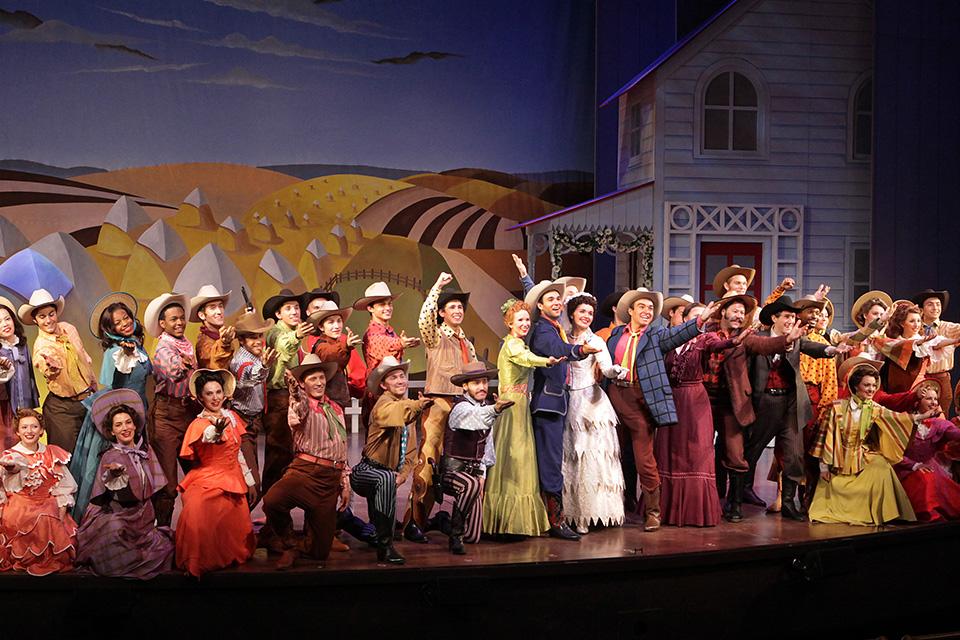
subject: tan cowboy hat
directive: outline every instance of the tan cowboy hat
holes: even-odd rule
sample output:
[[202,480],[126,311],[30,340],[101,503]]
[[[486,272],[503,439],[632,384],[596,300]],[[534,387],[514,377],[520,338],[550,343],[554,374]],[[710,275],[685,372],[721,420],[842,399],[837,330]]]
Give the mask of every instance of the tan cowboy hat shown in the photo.
[[26,304],[19,306],[18,315],[23,324],[28,325],[34,325],[36,324],[33,314],[36,309],[46,306],[55,306],[58,315],[62,313],[64,306],[64,299],[62,295],[55,300],[49,292],[45,289],[37,289],[31,295],[29,300]]
[[456,386],[460,386],[471,380],[483,378],[491,379],[496,377],[498,373],[497,368],[480,361],[474,361],[464,365],[462,372],[454,375],[450,377],[450,383]]
[[875,298],[881,301],[889,310],[893,305],[893,301],[890,295],[880,290],[871,290],[858,297],[851,308],[851,319],[857,328],[863,328],[863,325],[858,321],[857,316],[862,305],[870,300]]
[[723,268],[715,276],[713,282],[714,293],[718,298],[722,298],[726,292],[723,286],[730,278],[736,275],[743,275],[747,280],[748,288],[753,281],[756,273],[755,269],[734,264]]
[[12,301],[5,297],[0,296],[0,306],[5,307],[11,314],[11,316],[16,316],[17,307]]
[[229,398],[233,397],[236,386],[236,380],[234,376],[230,371],[223,369],[210,369],[202,368],[194,371],[189,378],[189,383],[188,391],[192,397],[197,398],[195,387],[196,380],[202,373],[216,373],[221,375],[223,380],[223,389],[225,397]]
[[95,397],[90,411],[94,426],[106,440],[113,440],[112,425],[108,426],[104,424],[107,413],[115,406],[124,405],[132,410],[139,420],[137,431],[138,435],[142,432],[146,425],[146,416],[142,398],[137,392],[126,388],[118,388],[102,392]]
[[369,374],[367,381],[367,391],[372,394],[376,394],[379,389],[380,383],[386,375],[395,370],[402,369],[405,373],[409,370],[410,360],[400,362],[393,356],[386,356],[374,371]]
[[319,333],[323,322],[326,318],[335,315],[340,315],[345,324],[352,313],[354,308],[340,308],[336,303],[331,300],[325,300],[322,304],[319,310],[310,315],[307,320],[315,325]]
[[100,338],[100,319],[104,311],[110,306],[116,303],[122,303],[132,312],[134,321],[138,310],[138,305],[136,299],[131,294],[124,292],[113,292],[105,295],[94,306],[90,317],[89,326],[91,332],[95,337]]
[[722,297],[719,302],[719,309],[722,310],[728,306],[736,302],[740,302],[745,307],[745,316],[749,316],[754,311],[758,305],[757,300],[752,296],[745,294],[737,294],[736,292],[728,291]]
[[563,296],[565,285],[558,281],[542,280],[531,288],[524,297],[524,301],[530,309],[531,321],[535,321],[539,314],[538,303],[545,294],[553,290]]
[[161,311],[170,305],[177,304],[186,310],[187,306],[186,296],[184,295],[170,292],[162,294],[148,303],[144,315],[144,328],[148,333],[154,337],[160,337],[162,330],[159,325]]
[[794,303],[794,307],[799,311],[801,311],[808,308],[815,307],[822,311],[826,306],[826,300],[818,300],[814,295],[805,295]]
[[839,365],[837,373],[839,383],[844,387],[848,387],[848,381],[849,377],[856,369],[864,367],[869,368],[879,377],[879,372],[878,363],[872,359],[861,356],[856,356],[847,358]]
[[[935,389],[938,395],[938,399],[943,398],[950,392],[950,382],[948,379],[945,383],[941,383],[938,379],[926,378],[917,383],[912,387],[911,391],[916,394],[920,389],[928,387]],[[941,410],[946,410],[943,406]]]
[[650,291],[644,287],[633,290],[630,290],[621,297],[616,308],[617,319],[624,323],[630,323],[629,311],[637,300],[644,299],[650,300],[653,304],[654,308],[653,317],[660,315],[663,307],[663,297],[661,292],[655,291]]
[[680,296],[669,296],[663,300],[663,306],[660,314],[664,319],[669,320],[669,314],[677,307],[681,306],[685,307],[696,302],[690,294],[684,294]]
[[395,295],[390,291],[389,287],[386,282],[376,282],[367,287],[364,293],[364,296],[355,301],[353,305],[353,310],[366,311],[368,306],[377,302],[387,299],[394,300],[398,298],[400,294]]
[[263,334],[270,330],[275,324],[273,319],[265,321],[255,312],[246,312],[237,320],[234,326],[237,336],[248,334]]
[[576,276],[563,276],[556,279],[555,281],[564,285],[564,289],[568,286],[572,286],[576,288],[578,292],[584,292],[587,284],[587,278]]
[[337,362],[333,361],[322,361],[318,355],[310,353],[306,355],[301,362],[299,366],[291,368],[290,370],[292,374],[296,379],[301,380],[309,373],[316,370],[322,370],[325,374],[326,379],[329,381],[334,374],[338,371],[339,366]]
[[835,315],[835,308],[833,302],[828,298],[824,298],[825,304],[824,310],[826,311],[828,317],[826,327],[828,328],[832,325]]
[[214,285],[206,284],[201,287],[196,295],[190,299],[190,307],[188,311],[188,322],[200,322],[199,313],[207,303],[219,300],[226,306],[232,291],[228,291],[225,293],[220,293]]

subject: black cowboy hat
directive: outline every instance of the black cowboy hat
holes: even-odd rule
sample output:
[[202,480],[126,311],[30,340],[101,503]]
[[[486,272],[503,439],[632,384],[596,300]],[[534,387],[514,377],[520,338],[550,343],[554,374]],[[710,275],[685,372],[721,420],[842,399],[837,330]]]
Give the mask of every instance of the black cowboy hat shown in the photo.
[[295,294],[288,289],[282,289],[280,293],[267,299],[262,308],[262,317],[265,319],[275,319],[275,312],[285,304],[292,301],[300,304],[301,300],[302,294]]
[[768,326],[772,325],[772,316],[783,311],[789,311],[797,314],[801,309],[793,305],[792,299],[788,296],[782,296],[772,303],[765,306],[760,310],[759,319],[762,325]]
[[443,310],[446,304],[452,301],[459,300],[466,309],[470,295],[470,292],[454,291],[446,291],[441,293],[438,300],[438,322],[442,321],[439,315],[439,312]]
[[340,302],[340,296],[338,292],[334,291],[326,291],[320,288],[316,288],[303,294],[300,299],[301,312],[305,313],[310,302],[317,298],[325,298],[323,299],[332,300],[339,308]]
[[921,307],[922,307],[925,300],[935,297],[939,299],[941,303],[941,311],[945,311],[949,301],[949,292],[945,290],[933,290],[928,288],[916,294],[910,298],[911,302]]

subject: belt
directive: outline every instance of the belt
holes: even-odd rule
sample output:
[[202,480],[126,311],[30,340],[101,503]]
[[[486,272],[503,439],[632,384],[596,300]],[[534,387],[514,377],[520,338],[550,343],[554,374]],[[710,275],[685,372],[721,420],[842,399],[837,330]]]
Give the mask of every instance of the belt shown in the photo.
[[790,393],[791,389],[785,388],[770,388],[765,390],[766,394],[774,396],[782,396],[786,395]]
[[441,464],[443,472],[448,473],[464,472],[476,476],[481,477],[484,475],[482,462],[478,460],[468,460],[444,455]]
[[336,461],[312,455],[304,452],[296,453],[296,458],[322,466],[329,467],[341,470],[345,468],[346,464],[345,461]]
[[58,398],[64,400],[81,401],[89,397],[94,394],[94,391],[89,389],[89,388],[75,395],[71,396],[61,396],[56,394],[50,393]]
[[640,384],[638,382],[634,382],[623,380],[618,380],[614,379],[609,381],[613,383],[613,384],[617,386],[626,388],[635,387],[639,388]]
[[360,463],[365,463],[374,468],[394,472],[398,471],[394,468],[391,468],[367,457],[363,457]]

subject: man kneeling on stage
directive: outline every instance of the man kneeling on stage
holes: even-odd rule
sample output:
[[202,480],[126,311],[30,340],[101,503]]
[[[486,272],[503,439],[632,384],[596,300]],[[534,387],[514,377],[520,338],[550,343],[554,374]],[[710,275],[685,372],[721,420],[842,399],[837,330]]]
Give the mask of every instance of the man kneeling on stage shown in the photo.
[[489,379],[497,374],[497,368],[486,368],[483,363],[476,361],[465,365],[463,373],[451,376],[450,384],[462,386],[464,394],[455,401],[449,416],[444,435],[443,455],[441,464],[443,493],[454,496],[450,527],[449,547],[452,553],[462,555],[466,553],[462,542],[475,543],[480,541],[483,485],[487,469],[495,463],[495,454],[490,430],[501,412],[515,403],[509,400],[498,400],[494,403],[487,403]]
[[295,563],[298,553],[292,534],[291,509],[298,507],[304,509],[306,525],[310,528],[310,556],[323,561],[328,557],[336,526],[338,502],[340,511],[349,505],[350,495],[349,470],[347,466],[347,436],[342,408],[326,396],[326,382],[337,370],[337,362],[322,362],[314,353],[305,357],[301,365],[290,370],[287,377],[289,392],[288,423],[292,431],[294,459],[281,477],[264,495],[264,509],[268,524],[282,542],[284,551],[277,563],[277,569],[288,569]]

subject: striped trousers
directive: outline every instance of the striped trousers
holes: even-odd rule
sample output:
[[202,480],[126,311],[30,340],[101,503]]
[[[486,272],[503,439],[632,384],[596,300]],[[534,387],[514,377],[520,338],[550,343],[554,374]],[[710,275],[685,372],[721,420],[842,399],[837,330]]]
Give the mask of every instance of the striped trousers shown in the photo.
[[357,494],[367,499],[368,515],[371,521],[377,528],[379,537],[388,539],[392,538],[396,512],[396,473],[387,469],[372,465],[367,460],[363,460],[353,467],[349,477],[352,490]]
[[[454,509],[459,511],[463,518],[463,538],[466,543],[476,543],[480,540],[482,513],[482,478],[462,471],[454,472],[447,471],[442,475],[444,493],[454,496]],[[456,523],[457,519],[455,517],[452,522]]]

